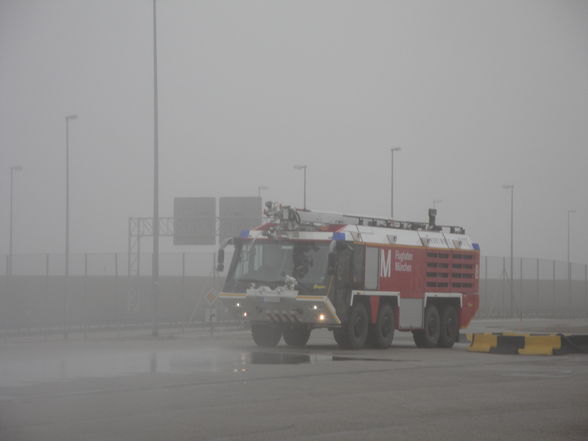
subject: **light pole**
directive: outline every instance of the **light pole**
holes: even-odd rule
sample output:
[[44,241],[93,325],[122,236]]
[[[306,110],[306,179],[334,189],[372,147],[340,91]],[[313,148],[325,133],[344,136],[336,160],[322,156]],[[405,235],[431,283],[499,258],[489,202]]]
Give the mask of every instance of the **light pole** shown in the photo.
[[576,209],[571,209],[567,211],[567,258],[568,266],[569,266],[571,261],[570,258],[570,216],[572,213],[576,213]]
[[435,199],[434,201],[433,199],[433,208],[436,209],[437,204],[441,203],[443,201],[439,199]]
[[294,169],[299,170],[303,169],[304,171],[304,189],[303,204],[303,208],[306,209],[306,196],[307,190],[306,192],[307,182],[307,165],[294,165]]
[[10,276],[12,275],[13,263],[13,190],[14,192],[13,177],[14,173],[22,170],[22,166],[10,166],[10,209],[9,232],[9,254],[7,264],[7,275]]
[[514,271],[514,237],[513,239],[514,231],[514,185],[510,184],[508,185],[503,185],[503,189],[510,190],[511,196],[510,219],[510,310],[511,316],[514,316],[514,295],[513,291]]
[[270,188],[264,185],[259,185],[258,188],[258,197],[261,198],[261,194],[262,190],[267,190]]
[[571,290],[571,268],[570,247],[570,216],[571,214],[576,212],[576,210],[574,209],[569,209],[567,212],[567,252],[568,274],[568,279]]
[[70,210],[69,203],[69,125],[70,121],[77,119],[77,115],[73,114],[65,117],[66,127],[66,195],[65,232],[65,274],[66,280],[69,276],[69,214]]
[[152,273],[152,336],[158,336],[158,305],[159,283],[159,202],[158,193],[159,195],[158,151],[158,99],[157,54],[157,32],[156,9],[156,0],[153,0],[153,58],[154,92],[154,171],[153,204],[153,220],[152,218],[153,240]]
[[69,125],[70,121],[77,119],[77,115],[73,114],[65,117],[66,127],[66,197],[65,230],[65,266],[64,295],[64,301],[63,305],[64,321],[64,338],[67,339],[68,335],[68,295],[69,273],[69,217],[69,213],[70,209],[69,204]]
[[394,152],[399,151],[402,149],[399,147],[392,147],[391,149],[390,147],[391,159],[391,179],[390,183],[391,211],[391,219],[395,218],[394,217]]

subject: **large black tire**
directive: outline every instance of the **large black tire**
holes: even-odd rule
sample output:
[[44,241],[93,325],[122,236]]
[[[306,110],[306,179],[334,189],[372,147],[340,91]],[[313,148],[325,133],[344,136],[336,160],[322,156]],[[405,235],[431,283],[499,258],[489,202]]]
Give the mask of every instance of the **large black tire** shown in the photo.
[[336,342],[341,349],[349,349],[349,342],[347,334],[347,330],[344,326],[340,328],[335,328],[333,331],[333,335]]
[[457,308],[452,305],[446,305],[442,310],[440,316],[440,337],[438,343],[439,347],[450,348],[459,340],[459,318]]
[[391,346],[394,335],[395,325],[395,319],[394,310],[390,304],[385,304],[380,307],[376,323],[369,327],[368,341],[374,348],[385,349]]
[[417,347],[426,347],[428,348],[437,346],[439,342],[441,330],[440,319],[438,308],[434,305],[430,305],[425,308],[424,329],[412,331],[414,340]]
[[292,346],[304,346],[308,342],[311,332],[311,328],[307,326],[301,325],[296,326],[288,326],[283,329],[283,338],[287,345]]
[[349,315],[349,320],[343,328],[346,331],[348,343],[348,347],[351,349],[357,349],[361,348],[366,344],[369,326],[369,318],[367,310],[363,303],[356,303],[352,308]]
[[252,324],[251,329],[253,339],[258,346],[265,347],[272,347],[276,346],[279,342],[282,336],[282,330],[279,326],[271,324]]

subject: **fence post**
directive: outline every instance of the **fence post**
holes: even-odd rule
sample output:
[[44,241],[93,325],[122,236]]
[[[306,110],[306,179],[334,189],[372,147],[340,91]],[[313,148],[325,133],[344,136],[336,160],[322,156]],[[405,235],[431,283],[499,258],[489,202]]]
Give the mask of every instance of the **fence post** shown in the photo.
[[568,271],[568,301],[569,313],[570,317],[573,317],[573,311],[574,313],[573,304],[572,282],[572,266],[571,262],[567,261]]
[[555,313],[556,301],[556,262],[557,261],[553,260],[553,297],[552,304],[553,310]]
[[[181,309],[183,310],[185,306],[184,304],[185,302],[185,252],[182,252],[182,262],[181,283],[181,300],[180,305],[181,303]],[[185,321],[182,316],[181,321],[181,332],[184,333],[185,327]]]
[[114,287],[113,291],[114,299],[113,303],[114,311],[114,315],[115,327],[117,331],[117,337],[119,336],[120,330],[119,309],[120,305],[119,296],[119,280],[118,257],[118,253],[114,253]]
[[523,308],[524,303],[524,299],[523,278],[523,259],[521,256],[520,261],[520,285],[519,292],[520,296],[519,300],[520,314],[522,320],[524,307]]
[[539,281],[540,275],[540,269],[539,258],[537,258],[536,261],[536,312],[538,315],[540,308],[540,285]]
[[82,321],[81,325],[83,330],[83,337],[85,341],[87,338],[87,328],[89,320],[88,308],[87,301],[87,287],[88,265],[88,253],[84,253],[84,275],[82,287],[82,304],[81,308],[80,317]]
[[[48,252],[45,256],[45,297],[46,299],[50,299],[49,292],[50,290],[49,285],[50,263],[50,255]],[[49,332],[44,332],[44,339],[48,338],[47,337],[47,333]]]
[[502,317],[506,317],[505,307],[506,285],[506,280],[508,279],[506,271],[506,258],[507,257],[503,256],[502,281],[502,286],[501,309],[501,313]]
[[[489,296],[488,289],[488,256],[484,256],[484,296],[485,297],[480,299],[482,303],[482,301]],[[485,306],[487,307],[487,305],[491,303],[487,301],[484,301]],[[486,314],[490,313],[486,310]],[[494,303],[493,301],[492,304]]]

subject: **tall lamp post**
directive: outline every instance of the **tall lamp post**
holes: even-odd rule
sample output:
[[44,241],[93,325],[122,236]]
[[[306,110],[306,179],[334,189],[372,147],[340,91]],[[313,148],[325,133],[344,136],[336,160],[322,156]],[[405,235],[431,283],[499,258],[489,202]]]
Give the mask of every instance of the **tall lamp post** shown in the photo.
[[510,190],[511,195],[510,220],[510,310],[511,316],[514,316],[514,292],[513,288],[514,280],[514,234],[513,229],[514,231],[514,185],[511,184],[507,185],[503,185],[503,189]]
[[69,125],[70,121],[77,119],[77,115],[73,114],[65,117],[66,125],[66,211],[65,230],[66,228],[65,237],[65,277],[68,278],[69,276],[69,214],[70,210],[69,203]]
[[391,175],[390,188],[391,208],[390,215],[392,220],[394,217],[394,152],[400,151],[402,149],[399,147],[392,147],[391,149],[390,147],[391,159]]
[[570,216],[571,214],[576,212],[576,210],[574,209],[569,209],[567,212],[567,255],[568,277],[568,286],[570,301],[570,305],[571,303],[572,296],[571,283],[571,268],[570,245]]
[[158,147],[158,93],[157,60],[157,31],[156,8],[156,0],[153,0],[153,67],[154,89],[154,176],[153,199],[153,220],[152,218],[153,240],[152,271],[152,336],[158,336],[159,332],[158,315],[159,274],[159,198]]
[[571,262],[570,255],[570,216],[572,213],[576,213],[576,209],[571,209],[567,211],[567,258],[568,266],[569,266]]
[[307,185],[307,165],[294,165],[294,169],[299,170],[304,170],[304,187],[303,204],[303,208],[306,209],[306,197],[307,189],[306,191]]
[[70,210],[69,203],[69,125],[70,121],[77,119],[77,115],[73,114],[65,117],[66,127],[66,197],[65,230],[65,266],[64,295],[64,302],[63,306],[64,320],[64,338],[67,339],[68,335],[68,321],[67,317],[68,301],[69,267],[70,248],[69,241],[70,232],[69,231],[69,214]]
[[267,186],[263,185],[259,185],[258,188],[258,197],[262,198],[261,197],[261,193],[263,190],[267,190],[270,188]]
[[11,277],[13,270],[13,200],[14,184],[13,186],[14,173],[22,170],[22,166],[10,166],[10,203],[9,236],[9,254],[7,264],[7,275]]

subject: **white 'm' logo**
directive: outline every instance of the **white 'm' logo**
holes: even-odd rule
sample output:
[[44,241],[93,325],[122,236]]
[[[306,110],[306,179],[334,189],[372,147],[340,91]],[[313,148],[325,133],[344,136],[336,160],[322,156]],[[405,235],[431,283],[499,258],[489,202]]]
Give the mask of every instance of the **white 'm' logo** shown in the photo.
[[380,256],[380,277],[384,277],[386,278],[390,277],[391,273],[392,254],[390,249],[387,250],[381,249]]

